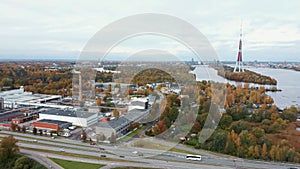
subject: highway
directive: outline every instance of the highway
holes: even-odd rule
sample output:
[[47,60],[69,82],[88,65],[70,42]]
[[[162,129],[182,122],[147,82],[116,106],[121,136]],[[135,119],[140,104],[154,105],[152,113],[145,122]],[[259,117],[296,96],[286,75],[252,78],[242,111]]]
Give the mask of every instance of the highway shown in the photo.
[[[4,137],[10,135],[14,135],[15,138],[19,140],[18,145],[20,146],[21,152],[28,154],[35,157],[39,154],[42,155],[41,159],[47,159],[44,157],[51,157],[58,158],[58,155],[53,152],[64,152],[74,154],[88,155],[90,156],[99,157],[99,159],[87,159],[64,156],[64,159],[75,160],[73,159],[82,160],[88,160],[96,163],[107,164],[106,168],[114,166],[139,166],[163,168],[237,168],[253,168],[257,169],[259,168],[286,169],[290,167],[300,167],[300,165],[284,163],[270,162],[243,159],[230,156],[210,152],[202,150],[198,150],[186,147],[183,145],[176,145],[177,148],[196,153],[202,155],[203,161],[190,161],[185,159],[186,154],[177,152],[162,150],[157,150],[133,147],[101,145],[100,146],[104,150],[100,150],[98,145],[91,145],[78,141],[61,138],[57,139],[52,139],[48,137],[38,136],[20,133],[5,131],[0,131],[0,137]],[[156,139],[149,139],[152,143],[156,143],[168,145],[173,145],[169,142]],[[99,155],[106,155],[106,158],[111,159],[115,159],[116,161],[103,160]],[[140,152],[144,155],[140,157],[137,153],[133,153],[134,151]],[[38,152],[38,150],[47,150],[47,152]],[[121,160],[127,160],[131,162],[119,161]],[[23,149],[25,148],[30,148],[31,150]],[[52,162],[48,162],[47,164]]]

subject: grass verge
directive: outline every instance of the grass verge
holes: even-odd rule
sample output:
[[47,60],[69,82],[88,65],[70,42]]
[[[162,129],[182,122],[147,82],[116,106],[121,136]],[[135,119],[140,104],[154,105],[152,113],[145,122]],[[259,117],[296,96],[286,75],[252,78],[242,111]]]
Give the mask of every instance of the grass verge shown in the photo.
[[160,169],[158,168],[151,168],[139,167],[128,166],[124,167],[116,167],[111,169]]
[[103,164],[96,164],[88,163],[73,161],[65,160],[54,158],[49,158],[53,161],[65,169],[99,169],[101,167],[106,166]]

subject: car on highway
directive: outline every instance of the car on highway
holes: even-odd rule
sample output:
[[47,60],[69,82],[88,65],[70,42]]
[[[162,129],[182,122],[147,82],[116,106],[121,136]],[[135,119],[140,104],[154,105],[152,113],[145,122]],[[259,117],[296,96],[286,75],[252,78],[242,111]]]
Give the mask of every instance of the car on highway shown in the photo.
[[190,154],[186,155],[186,157],[187,161],[188,160],[201,161],[202,159],[201,155],[195,155]]
[[65,152],[65,151],[62,147],[60,150],[61,152]]
[[107,156],[103,154],[101,155],[99,156],[101,157],[105,157]]
[[101,150],[105,150],[105,149],[100,147],[99,149]]

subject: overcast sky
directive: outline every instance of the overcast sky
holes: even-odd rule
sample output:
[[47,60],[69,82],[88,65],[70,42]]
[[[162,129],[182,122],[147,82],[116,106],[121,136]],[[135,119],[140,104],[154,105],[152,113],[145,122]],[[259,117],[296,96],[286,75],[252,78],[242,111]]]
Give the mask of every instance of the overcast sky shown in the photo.
[[[187,1],[165,0],[155,1],[151,0],[102,1],[97,0],[93,1],[69,1],[53,0],[49,1],[29,0],[20,1],[8,0],[0,0],[0,59],[26,58],[37,59],[67,59],[76,59],[87,42],[95,33],[105,26],[117,20],[127,16],[143,13],[159,13],[171,15],[182,19],[193,25],[206,36],[216,51],[220,60],[236,60],[239,37],[240,25],[242,20],[243,26],[244,60],[249,61],[300,61],[299,52],[300,54],[300,0],[289,1],[273,0],[268,1],[252,0],[247,1],[231,0],[221,1],[223,0]],[[168,50],[172,53],[187,54],[184,47],[180,44],[171,39],[152,36],[147,36],[129,39],[111,51],[117,53],[146,48],[157,48]]]

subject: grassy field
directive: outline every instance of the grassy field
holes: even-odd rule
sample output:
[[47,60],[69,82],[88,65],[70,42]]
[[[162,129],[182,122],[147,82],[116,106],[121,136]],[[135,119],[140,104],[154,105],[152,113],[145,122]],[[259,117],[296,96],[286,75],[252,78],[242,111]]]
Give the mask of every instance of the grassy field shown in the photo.
[[137,134],[146,127],[145,125],[136,130],[127,135],[117,141],[120,143],[123,142],[127,142],[129,140],[134,136]]
[[131,144],[133,148],[134,147],[142,148],[151,149],[164,150],[168,150],[172,148],[172,147],[167,146],[153,143],[148,141],[142,140],[136,140]]
[[67,160],[63,160],[54,158],[49,158],[53,161],[65,169],[98,169],[101,167],[106,166],[102,164],[97,164],[87,163],[72,161]]

